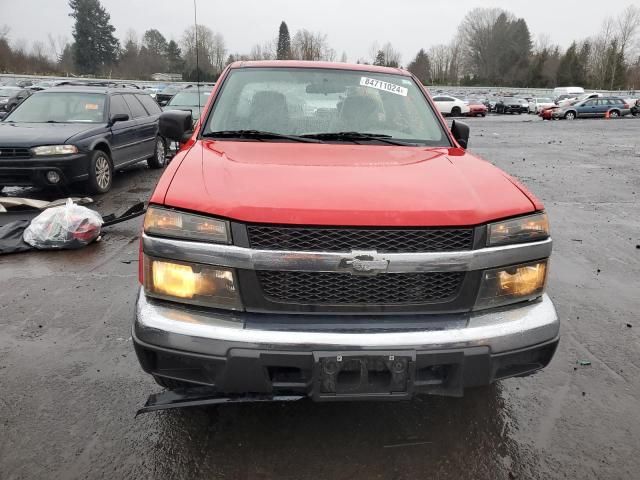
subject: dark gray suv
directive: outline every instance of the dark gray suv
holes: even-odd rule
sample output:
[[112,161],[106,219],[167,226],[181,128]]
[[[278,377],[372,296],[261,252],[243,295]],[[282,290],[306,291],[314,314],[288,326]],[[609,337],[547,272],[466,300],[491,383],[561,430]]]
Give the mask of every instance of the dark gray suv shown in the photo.
[[111,189],[114,170],[146,159],[151,168],[161,168],[165,165],[166,153],[166,141],[158,134],[158,120],[161,109],[151,97],[137,90],[116,88],[76,87],[56,87],[33,94],[10,113],[0,123],[0,189],[5,186],[59,186],[81,181],[86,182],[88,189],[91,193],[105,193]]

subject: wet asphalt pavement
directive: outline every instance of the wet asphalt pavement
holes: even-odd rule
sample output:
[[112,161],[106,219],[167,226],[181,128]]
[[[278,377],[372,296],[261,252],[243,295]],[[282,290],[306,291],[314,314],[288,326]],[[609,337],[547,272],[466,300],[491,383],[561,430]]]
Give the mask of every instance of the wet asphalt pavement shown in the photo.
[[[139,367],[131,344],[130,327],[137,285],[139,218],[110,228],[101,242],[78,251],[49,253],[39,252],[0,257],[0,479],[98,478],[121,479],[356,479],[472,478],[477,479],[573,478],[636,479],[640,470],[640,195],[640,119],[543,122],[525,115],[469,119],[472,130],[470,149],[521,179],[545,204],[551,217],[554,246],[548,290],[563,322],[560,346],[549,368],[530,378],[507,380],[489,388],[468,391],[463,399],[428,397],[408,403],[276,404],[233,405],[153,413],[135,417],[135,412],[158,387]],[[103,215],[148,198],[159,174],[140,165],[116,177],[113,193],[96,200]],[[11,194],[43,196],[37,191],[12,189]]]

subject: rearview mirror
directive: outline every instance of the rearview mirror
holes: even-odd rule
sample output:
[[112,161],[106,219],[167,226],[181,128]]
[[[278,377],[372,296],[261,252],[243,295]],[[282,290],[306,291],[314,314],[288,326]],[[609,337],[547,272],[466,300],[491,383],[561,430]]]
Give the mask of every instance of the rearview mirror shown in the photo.
[[129,119],[129,114],[120,113],[119,114],[115,114],[111,116],[110,122],[113,126],[116,122],[128,121]]
[[317,94],[328,94],[343,93],[347,90],[345,84],[341,84],[324,79],[322,83],[312,83],[307,85],[305,89],[306,93]]
[[470,134],[470,130],[469,126],[464,123],[453,120],[451,128],[451,133],[455,139],[463,149],[467,149]]
[[193,125],[192,113],[190,111],[174,110],[162,112],[159,118],[159,131],[161,136],[177,142],[185,142],[190,136],[192,131]]

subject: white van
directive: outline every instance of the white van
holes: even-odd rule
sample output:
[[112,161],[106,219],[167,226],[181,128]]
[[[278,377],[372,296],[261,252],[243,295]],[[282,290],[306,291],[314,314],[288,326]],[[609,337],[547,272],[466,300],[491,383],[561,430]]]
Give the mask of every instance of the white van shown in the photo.
[[553,90],[553,99],[555,100],[564,95],[571,97],[577,97],[582,95],[585,93],[583,87],[558,87]]

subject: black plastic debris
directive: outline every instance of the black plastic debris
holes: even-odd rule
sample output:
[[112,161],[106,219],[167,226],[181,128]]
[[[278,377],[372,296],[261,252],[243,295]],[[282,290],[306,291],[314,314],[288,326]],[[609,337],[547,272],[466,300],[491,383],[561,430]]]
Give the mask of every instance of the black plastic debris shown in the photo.
[[103,221],[102,227],[106,227],[120,223],[142,215],[146,212],[146,210],[144,202],[140,202],[127,209],[121,212],[114,214],[110,214],[102,217]]
[[0,254],[5,254],[23,252],[32,250],[32,247],[23,240],[23,236],[24,230],[30,225],[30,220],[17,220],[0,226]]
[[142,408],[137,411],[136,415],[153,411],[177,408],[217,405],[229,403],[277,402],[297,401],[306,397],[299,395],[245,395],[234,397],[222,396],[211,387],[203,386],[172,390],[167,390],[160,393],[150,395]]

